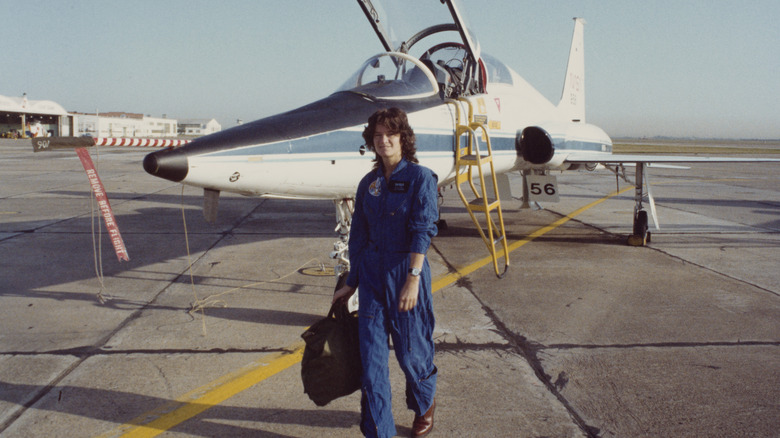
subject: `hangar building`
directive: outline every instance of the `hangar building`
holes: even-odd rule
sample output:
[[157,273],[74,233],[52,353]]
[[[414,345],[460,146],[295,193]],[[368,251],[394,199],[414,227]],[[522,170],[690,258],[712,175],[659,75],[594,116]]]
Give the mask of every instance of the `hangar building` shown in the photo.
[[31,137],[36,135],[51,136],[80,136],[87,135],[95,137],[140,137],[144,138],[175,137],[179,135],[181,130],[183,134],[197,136],[207,134],[221,130],[221,125],[214,119],[190,120],[182,127],[176,119],[170,119],[165,116],[159,118],[137,113],[117,112],[109,112],[97,114],[79,113],[69,113],[57,103],[47,100],[27,100],[26,92],[22,97],[9,97],[0,95],[0,137],[9,138]]
[[50,136],[70,136],[75,134],[73,117],[64,108],[55,102],[47,100],[28,100],[26,94],[21,97],[9,97],[0,95],[0,136],[7,137],[20,136],[24,133],[31,132],[32,127],[38,123],[42,126],[45,133]]

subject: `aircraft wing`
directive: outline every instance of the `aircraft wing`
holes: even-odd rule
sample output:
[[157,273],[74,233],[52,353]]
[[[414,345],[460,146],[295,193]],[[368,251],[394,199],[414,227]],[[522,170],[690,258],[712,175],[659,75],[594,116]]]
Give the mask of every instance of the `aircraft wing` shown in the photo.
[[780,159],[770,158],[730,157],[698,156],[666,155],[636,154],[614,154],[598,152],[574,152],[566,156],[564,162],[574,164],[600,163],[605,164],[640,163],[710,163],[769,162],[780,162]]
[[649,239],[648,226],[648,216],[643,207],[643,201],[647,199],[652,217],[657,229],[660,229],[655,203],[645,169],[645,168],[657,163],[659,167],[677,167],[672,164],[693,163],[743,163],[780,162],[780,159],[770,158],[699,156],[638,154],[614,154],[606,152],[592,151],[574,151],[564,157],[563,164],[583,164],[587,166],[601,164],[607,167],[613,167],[613,171],[618,176],[622,176],[615,166],[630,166],[635,167],[635,176],[632,183],[623,172],[622,177],[635,186],[635,201],[633,234],[627,239],[630,246],[644,246]]

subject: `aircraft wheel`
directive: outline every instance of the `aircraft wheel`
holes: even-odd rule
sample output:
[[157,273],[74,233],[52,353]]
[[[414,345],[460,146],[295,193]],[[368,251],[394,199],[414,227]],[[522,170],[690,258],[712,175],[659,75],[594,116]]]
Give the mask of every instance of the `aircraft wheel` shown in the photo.
[[644,246],[649,240],[648,225],[648,219],[647,212],[643,210],[639,210],[634,219],[633,234],[628,237],[627,243],[631,246]]
[[634,231],[634,235],[638,235],[644,237],[646,236],[648,228],[648,216],[646,211],[642,210],[637,212],[634,222],[634,226],[633,231]]

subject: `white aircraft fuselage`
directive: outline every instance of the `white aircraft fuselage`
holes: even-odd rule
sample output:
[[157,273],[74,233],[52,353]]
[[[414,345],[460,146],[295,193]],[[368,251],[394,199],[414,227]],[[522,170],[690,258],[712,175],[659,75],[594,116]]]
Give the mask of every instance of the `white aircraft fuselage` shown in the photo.
[[[463,123],[471,105],[475,119],[483,121],[490,135],[496,174],[531,168],[548,169],[567,169],[573,166],[565,160],[571,152],[611,153],[612,144],[608,135],[598,127],[584,123],[584,109],[572,121],[571,99],[579,99],[580,108],[584,108],[584,88],[563,91],[569,100],[554,105],[511,69],[492,57],[482,54],[484,92],[461,95],[459,101],[443,94],[446,81],[422,61],[402,53],[387,52],[371,58],[357,74],[362,80],[321,100],[300,108],[197,139],[184,147],[149,154],[144,162],[145,169],[153,175],[198,187],[253,196],[316,199],[342,199],[354,197],[358,181],[373,167],[374,153],[366,150],[362,136],[368,117],[380,108],[398,107],[406,111],[417,138],[417,156],[421,163],[438,173],[440,185],[449,184],[455,177],[456,124]],[[576,21],[573,47],[582,47],[582,21]],[[573,64],[571,60],[567,76],[583,76],[582,60]],[[396,72],[393,81],[382,75],[381,63],[389,64]],[[525,129],[539,136],[521,141]],[[405,71],[399,72],[398,62],[403,62]]]
[[[645,169],[647,163],[738,162],[779,161],[774,159],[635,155],[612,155],[612,141],[602,129],[585,122],[584,20],[576,18],[561,100],[554,105],[509,67],[483,52],[466,24],[457,0],[432,1],[424,4],[414,0],[397,0],[383,4],[381,0],[357,0],[386,50],[370,59],[337,91],[326,98],[300,108],[196,139],[184,147],[148,154],[143,167],[152,175],[204,189],[205,206],[215,206],[220,191],[263,197],[346,200],[354,197],[359,180],[372,168],[374,156],[361,136],[370,115],[381,108],[396,107],[405,110],[416,136],[417,158],[438,175],[440,185],[450,184],[457,176],[456,152],[464,147],[458,126],[479,126],[472,137],[490,141],[495,174],[519,170],[543,175],[552,170],[595,169],[598,163],[625,177],[623,166],[635,166],[635,193],[634,234],[643,245],[647,236],[648,217],[642,202],[647,199],[658,227]],[[205,216],[215,219],[215,209]]]

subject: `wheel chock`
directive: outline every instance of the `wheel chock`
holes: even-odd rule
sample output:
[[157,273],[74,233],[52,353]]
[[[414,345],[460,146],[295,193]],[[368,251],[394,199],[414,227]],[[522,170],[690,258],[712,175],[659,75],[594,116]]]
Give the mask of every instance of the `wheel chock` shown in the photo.
[[647,240],[640,235],[630,235],[627,240],[627,244],[630,246],[638,247],[645,246]]

